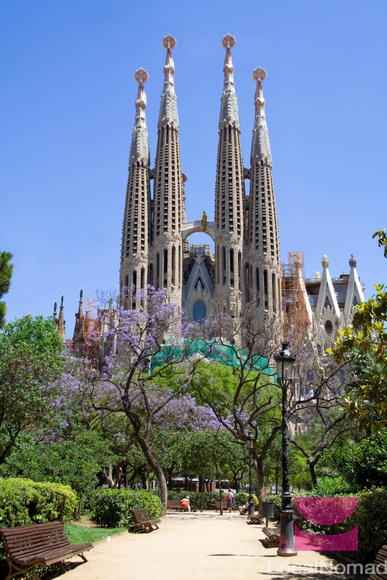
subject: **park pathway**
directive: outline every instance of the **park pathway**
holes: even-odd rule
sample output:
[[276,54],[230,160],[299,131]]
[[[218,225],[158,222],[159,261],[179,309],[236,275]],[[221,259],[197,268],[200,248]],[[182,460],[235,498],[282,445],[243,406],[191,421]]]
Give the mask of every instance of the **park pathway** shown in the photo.
[[213,515],[205,514],[171,514],[163,518],[159,530],[150,534],[133,534],[123,533],[97,544],[93,550],[88,553],[88,563],[80,565],[63,575],[64,580],[261,580],[315,580],[344,577],[333,574],[331,561],[317,553],[309,552],[301,552],[297,557],[283,558],[276,556],[276,549],[264,549],[257,538],[264,537],[260,527],[246,525],[245,519],[236,514]]

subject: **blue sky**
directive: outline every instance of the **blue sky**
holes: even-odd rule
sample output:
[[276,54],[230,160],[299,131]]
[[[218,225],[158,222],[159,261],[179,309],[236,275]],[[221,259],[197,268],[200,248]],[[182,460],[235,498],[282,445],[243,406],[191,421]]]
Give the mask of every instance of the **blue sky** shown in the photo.
[[28,312],[49,314],[54,300],[64,294],[69,331],[80,287],[90,296],[117,288],[121,225],[127,174],[129,139],[134,116],[135,85],[132,74],[140,65],[148,69],[151,78],[147,84],[149,124],[153,162],[164,56],[160,39],[169,32],[178,39],[175,53],[176,79],[181,127],[182,164],[188,179],[186,192],[188,215],[197,219],[203,209],[213,216],[218,114],[223,62],[222,36],[230,31],[237,37],[234,61],[241,120],[244,163],[248,166],[253,114],[254,85],[250,72],[259,65],[268,70],[265,92],[273,155],[273,168],[279,208],[282,257],[292,250],[304,250],[307,275],[319,270],[322,253],[329,255],[332,275],[347,271],[350,252],[357,256],[359,273],[369,295],[376,281],[386,281],[386,263],[370,235],[387,223],[387,75],[387,1],[338,0],[207,1],[69,0],[65,2],[14,0],[1,5],[2,31],[0,42],[3,87],[0,93],[1,149],[0,191],[1,201],[0,247],[14,253],[15,274],[7,300],[9,320]]

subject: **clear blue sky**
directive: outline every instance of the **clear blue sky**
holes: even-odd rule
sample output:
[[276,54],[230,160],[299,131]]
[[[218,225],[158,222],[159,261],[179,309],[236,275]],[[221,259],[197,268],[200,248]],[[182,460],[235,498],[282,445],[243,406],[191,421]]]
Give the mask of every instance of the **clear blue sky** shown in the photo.
[[126,184],[129,141],[134,114],[135,85],[132,73],[141,65],[152,75],[147,85],[149,124],[153,162],[164,53],[160,41],[167,32],[177,37],[175,59],[181,130],[182,162],[188,178],[186,195],[189,216],[197,218],[203,209],[213,216],[218,114],[223,62],[222,35],[231,31],[237,37],[234,59],[242,128],[243,158],[248,166],[252,124],[254,84],[250,72],[259,65],[267,69],[266,94],[280,222],[282,257],[290,250],[304,250],[307,275],[319,270],[322,253],[329,255],[332,275],[347,271],[350,252],[358,256],[358,268],[369,295],[375,282],[386,280],[386,263],[370,235],[387,224],[387,44],[387,0],[335,0],[207,1],[69,0],[65,2],[17,0],[3,3],[0,54],[2,59],[0,209],[0,247],[14,253],[15,274],[7,300],[10,320],[27,312],[49,314],[54,300],[65,294],[66,317],[71,331],[79,287],[90,296],[117,288],[121,225]]

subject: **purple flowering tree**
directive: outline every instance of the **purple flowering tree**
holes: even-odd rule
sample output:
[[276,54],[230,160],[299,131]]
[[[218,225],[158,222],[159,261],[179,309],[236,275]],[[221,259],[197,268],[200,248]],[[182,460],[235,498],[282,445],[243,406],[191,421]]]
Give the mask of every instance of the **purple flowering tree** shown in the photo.
[[139,302],[143,302],[144,308],[137,310],[120,310],[116,323],[105,340],[105,349],[108,353],[104,358],[102,367],[97,368],[92,359],[84,358],[78,371],[83,388],[87,390],[94,409],[103,414],[118,414],[125,417],[131,430],[131,436],[143,454],[150,469],[157,478],[162,502],[166,505],[167,499],[167,481],[156,447],[153,443],[155,430],[173,424],[175,429],[187,424],[199,428],[215,420],[212,412],[197,405],[188,392],[198,361],[186,355],[182,333],[175,307],[167,302],[165,291],[149,288],[146,295],[138,297]]

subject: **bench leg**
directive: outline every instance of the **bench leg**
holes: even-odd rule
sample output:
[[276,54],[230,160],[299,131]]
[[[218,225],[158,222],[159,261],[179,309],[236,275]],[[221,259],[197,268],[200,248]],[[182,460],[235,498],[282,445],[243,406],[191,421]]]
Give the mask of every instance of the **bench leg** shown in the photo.
[[81,553],[77,555],[84,561],[82,562],[86,563],[88,561],[85,555],[83,554],[85,553]]

